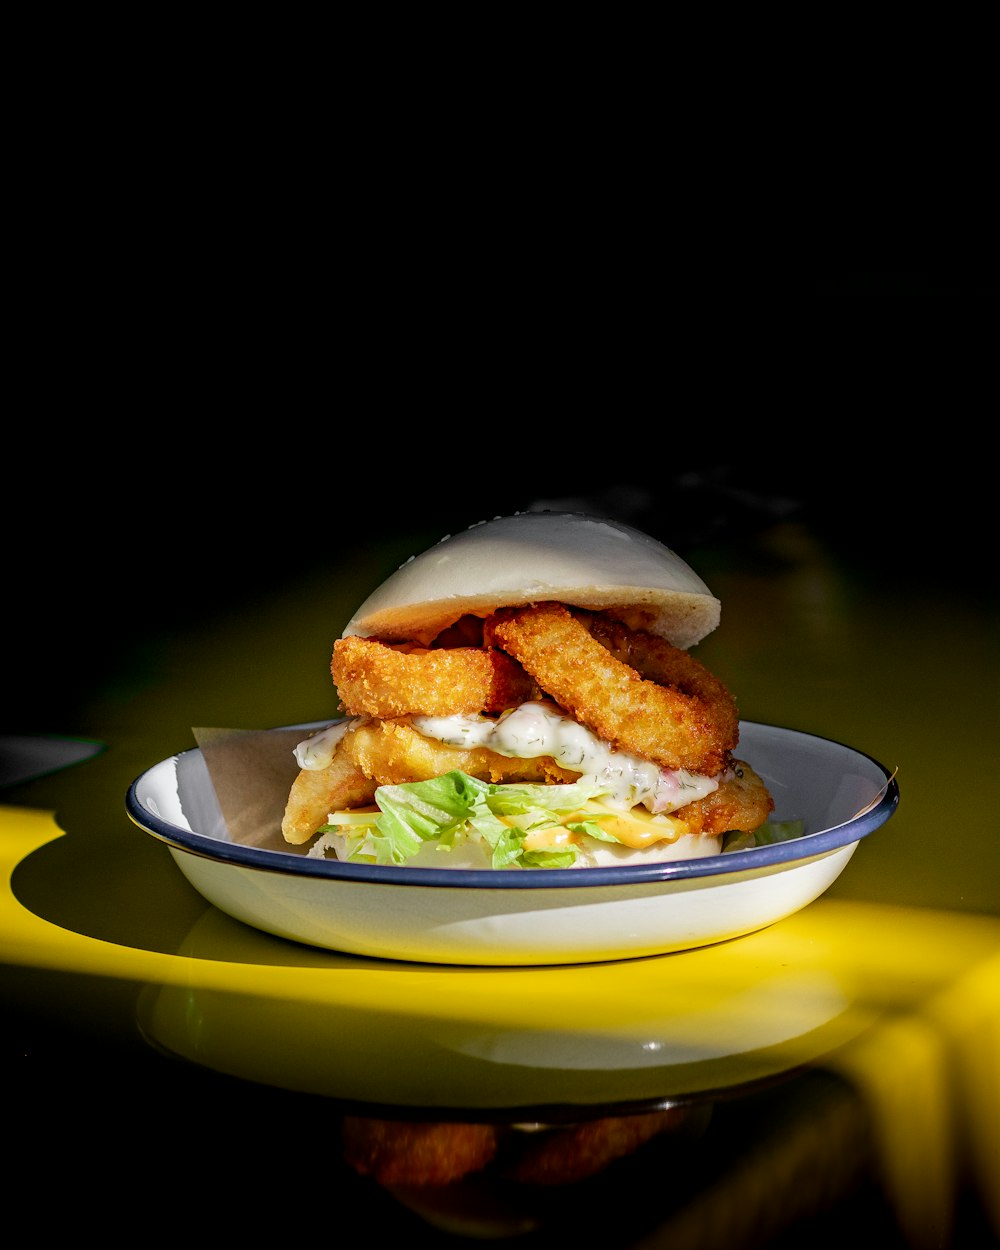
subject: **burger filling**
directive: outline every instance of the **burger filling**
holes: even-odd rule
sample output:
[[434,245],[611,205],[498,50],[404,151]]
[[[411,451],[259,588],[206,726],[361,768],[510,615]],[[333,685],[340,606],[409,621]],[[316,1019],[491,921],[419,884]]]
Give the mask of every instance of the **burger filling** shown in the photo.
[[[413,716],[412,725],[423,736],[464,749],[483,747],[509,758],[549,758],[581,775],[572,784],[487,783],[456,770],[430,780],[377,788],[374,805],[331,813],[309,855],[358,862],[461,868],[608,866],[634,858],[634,851],[650,851],[649,860],[676,857],[675,843],[685,838],[685,856],[717,855],[722,847],[720,836],[690,837],[689,825],[669,814],[717,790],[727,773],[708,778],[683,770],[669,770],[612,747],[550,702],[528,701],[494,719],[483,715]],[[344,721],[297,745],[296,757],[301,769],[321,769],[329,765],[337,743],[354,722]]]

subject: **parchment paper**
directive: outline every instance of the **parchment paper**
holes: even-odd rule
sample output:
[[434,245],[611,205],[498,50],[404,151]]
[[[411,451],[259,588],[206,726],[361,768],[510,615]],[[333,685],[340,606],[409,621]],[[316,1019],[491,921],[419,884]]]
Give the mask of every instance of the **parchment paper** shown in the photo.
[[233,843],[290,853],[304,852],[306,847],[293,847],[282,838],[280,827],[290,788],[300,769],[292,751],[296,745],[310,736],[311,730],[296,729],[259,731],[217,728],[194,728],[192,732],[201,751],[223,819]]

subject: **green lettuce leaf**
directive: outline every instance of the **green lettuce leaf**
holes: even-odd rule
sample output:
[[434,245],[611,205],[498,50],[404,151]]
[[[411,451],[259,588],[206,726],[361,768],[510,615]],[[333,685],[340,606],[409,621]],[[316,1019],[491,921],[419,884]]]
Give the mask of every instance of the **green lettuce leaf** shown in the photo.
[[768,845],[800,837],[804,832],[804,823],[801,819],[792,821],[767,822],[752,833],[738,830],[731,830],[723,835],[722,853],[751,849],[755,847]]
[[405,864],[429,841],[445,851],[469,837],[485,843],[493,867],[569,867],[577,856],[572,848],[531,851],[523,850],[524,837],[532,830],[560,824],[560,816],[573,812],[602,791],[595,783],[582,780],[564,785],[522,784],[498,784],[483,782],[457,769],[429,780],[377,788],[375,795],[376,813],[335,813],[321,831],[338,833],[348,841],[348,858],[381,864]]

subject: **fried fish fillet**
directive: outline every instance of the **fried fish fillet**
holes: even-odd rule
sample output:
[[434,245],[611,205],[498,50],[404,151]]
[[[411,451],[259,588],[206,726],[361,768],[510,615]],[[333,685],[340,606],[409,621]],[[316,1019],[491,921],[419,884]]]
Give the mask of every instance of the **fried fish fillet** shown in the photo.
[[512,782],[560,783],[574,781],[579,775],[558,765],[552,757],[509,758],[486,748],[463,749],[421,735],[406,717],[382,720],[362,720],[348,730],[338,742],[331,764],[323,770],[302,769],[292,786],[282,822],[282,835],[290,844],[302,844],[310,839],[333,811],[371,804],[377,786],[428,780],[456,769],[479,779],[495,783]]

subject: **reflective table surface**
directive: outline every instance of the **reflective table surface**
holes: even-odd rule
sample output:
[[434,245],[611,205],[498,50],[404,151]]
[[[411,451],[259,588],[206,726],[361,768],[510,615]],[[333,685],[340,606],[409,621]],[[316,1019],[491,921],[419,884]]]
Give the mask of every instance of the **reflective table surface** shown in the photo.
[[832,1245],[865,1235],[885,1247],[996,1246],[1000,1233],[1000,829],[994,804],[998,758],[996,606],[966,582],[942,596],[918,568],[891,560],[892,532],[872,532],[868,544],[838,542],[836,526],[791,513],[690,543],[684,554],[723,603],[722,624],[696,652],[735,692],[743,718],[806,731],[849,744],[895,769],[901,796],[894,818],[864,842],[828,892],[792,917],[736,940],[669,955],[580,966],[487,968],[385,962],[299,946],[244,926],[207,904],[180,875],[165,846],[134,827],[123,810],[127,785],[150,764],[193,745],[192,727],[266,728],[336,716],[328,653],[354,607],[384,575],[441,533],[355,530],[320,568],[300,564],[264,587],[183,602],[184,554],[147,570],[115,607],[130,623],[95,659],[94,674],[39,687],[36,714],[4,726],[0,799],[0,1011],[16,1183],[44,1229],[122,1221],[137,1201],[137,1228],[172,1236],[312,1233],[448,1247],[488,1241],[628,1247]]

